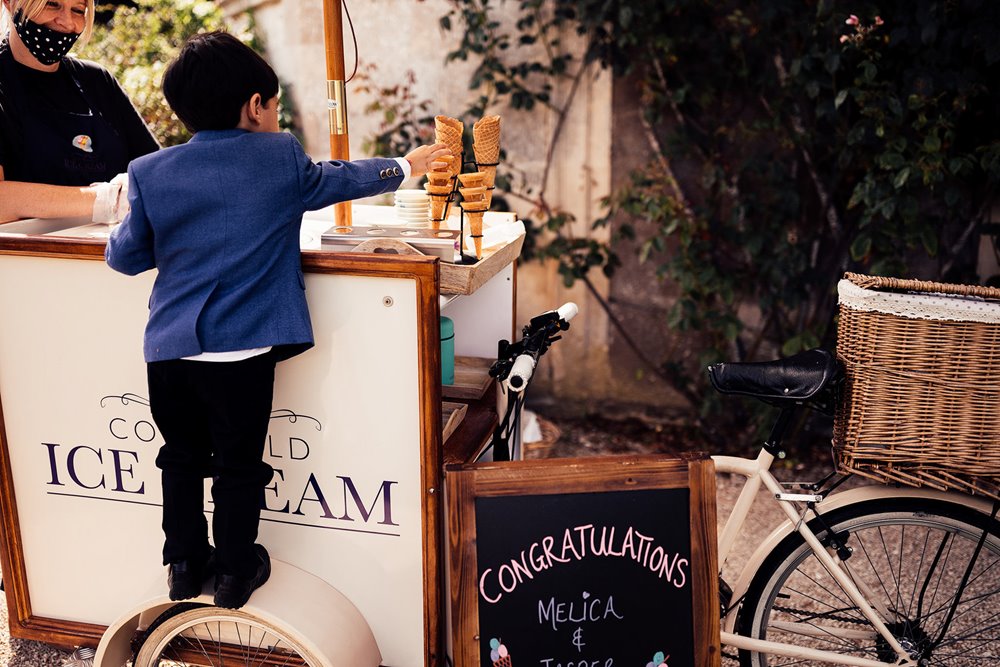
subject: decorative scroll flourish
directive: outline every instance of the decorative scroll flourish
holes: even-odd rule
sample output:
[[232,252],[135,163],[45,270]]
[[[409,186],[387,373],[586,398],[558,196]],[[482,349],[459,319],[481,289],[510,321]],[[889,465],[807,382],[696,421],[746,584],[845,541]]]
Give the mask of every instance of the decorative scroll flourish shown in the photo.
[[278,409],[276,410],[272,410],[270,419],[288,419],[289,422],[294,424],[300,419],[306,419],[315,422],[317,431],[321,431],[322,427],[321,422],[316,418],[306,415],[300,415],[289,409]]
[[117,399],[125,406],[129,405],[132,401],[133,402],[149,407],[149,402],[147,398],[131,393],[125,393],[122,395],[110,395],[101,398],[100,402],[101,408],[106,407],[105,402],[109,399]]

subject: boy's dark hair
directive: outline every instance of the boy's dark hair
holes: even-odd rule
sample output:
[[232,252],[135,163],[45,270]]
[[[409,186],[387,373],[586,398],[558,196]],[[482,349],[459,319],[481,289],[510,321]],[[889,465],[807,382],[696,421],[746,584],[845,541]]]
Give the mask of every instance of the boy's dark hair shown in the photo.
[[258,54],[235,37],[222,31],[194,35],[186,43],[178,56],[168,67],[163,78],[163,91],[170,106],[189,131],[234,129],[239,123],[242,106],[258,92],[265,103],[277,95],[279,87],[278,78],[268,63]]

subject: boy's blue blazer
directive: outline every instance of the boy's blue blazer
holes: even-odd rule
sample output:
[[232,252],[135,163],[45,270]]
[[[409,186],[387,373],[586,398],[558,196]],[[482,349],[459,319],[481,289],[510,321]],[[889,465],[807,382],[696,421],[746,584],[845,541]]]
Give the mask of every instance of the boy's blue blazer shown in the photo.
[[128,168],[130,214],[110,236],[105,255],[109,266],[130,276],[157,267],[158,271],[149,303],[150,314],[145,333],[144,356],[150,362],[217,352],[273,346],[286,358],[313,346],[313,336],[305,298],[299,248],[302,213],[347,200],[397,190],[404,176],[396,160],[375,158],[350,162],[312,162],[294,137],[286,133],[254,133],[238,130],[200,131],[187,143],[135,159]]

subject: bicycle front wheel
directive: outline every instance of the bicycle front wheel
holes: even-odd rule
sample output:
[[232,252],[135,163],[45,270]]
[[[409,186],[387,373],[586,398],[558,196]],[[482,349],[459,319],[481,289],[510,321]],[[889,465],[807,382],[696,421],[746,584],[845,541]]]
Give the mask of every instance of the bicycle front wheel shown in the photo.
[[[824,521],[853,551],[845,563],[846,571],[882,617],[895,638],[922,665],[971,666],[1000,664],[1000,524],[983,514],[955,503],[913,498],[898,498],[858,503],[823,514]],[[898,658],[796,532],[786,537],[762,564],[747,591],[737,624],[741,635],[895,664]],[[817,665],[829,663],[740,651],[741,666]],[[963,590],[960,585],[985,530],[986,537]],[[809,526],[823,539],[818,519]]]
[[169,609],[152,623],[137,651],[133,667],[319,667],[320,662],[299,643],[266,621],[241,611],[183,602]]

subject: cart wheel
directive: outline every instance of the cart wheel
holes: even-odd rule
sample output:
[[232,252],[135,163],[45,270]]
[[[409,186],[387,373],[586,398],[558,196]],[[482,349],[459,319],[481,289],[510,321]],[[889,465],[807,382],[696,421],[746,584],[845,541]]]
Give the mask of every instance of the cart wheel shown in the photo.
[[157,617],[137,643],[133,667],[159,667],[164,664],[173,667],[225,667],[236,665],[251,667],[320,667],[322,663],[297,642],[265,620],[242,611],[194,603],[182,603],[173,606]]

